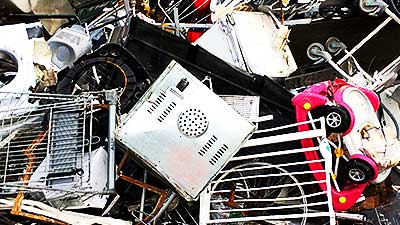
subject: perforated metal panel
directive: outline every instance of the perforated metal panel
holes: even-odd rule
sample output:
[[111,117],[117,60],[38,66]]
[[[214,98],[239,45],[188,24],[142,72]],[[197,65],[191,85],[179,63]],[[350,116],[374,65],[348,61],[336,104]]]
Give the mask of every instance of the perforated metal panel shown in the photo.
[[236,152],[255,129],[254,125],[250,123],[240,115],[222,99],[215,94],[176,62],[172,62],[159,78],[128,114],[117,133],[117,140],[134,153],[147,165],[173,185],[180,194],[188,200],[196,199],[201,191]]
[[178,122],[178,127],[180,131],[184,134],[189,137],[198,137],[205,133],[208,127],[208,120],[204,113],[201,110],[197,109],[187,109],[179,115]]

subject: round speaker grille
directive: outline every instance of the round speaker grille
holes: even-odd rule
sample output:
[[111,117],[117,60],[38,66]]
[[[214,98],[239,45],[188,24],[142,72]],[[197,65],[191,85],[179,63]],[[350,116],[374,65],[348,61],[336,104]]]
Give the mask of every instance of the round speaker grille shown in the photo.
[[207,118],[203,112],[201,110],[197,109],[187,109],[179,115],[178,122],[178,127],[181,132],[185,135],[189,137],[198,137],[205,133],[208,127],[209,122],[208,122]]

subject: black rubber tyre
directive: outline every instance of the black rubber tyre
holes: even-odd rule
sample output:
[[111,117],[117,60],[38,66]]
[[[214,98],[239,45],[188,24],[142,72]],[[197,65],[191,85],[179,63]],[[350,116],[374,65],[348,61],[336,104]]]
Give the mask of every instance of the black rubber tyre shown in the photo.
[[[136,58],[131,55],[128,51],[121,46],[114,44],[106,44],[93,53],[84,56],[77,60],[71,68],[67,68],[58,74],[64,73],[65,74],[57,85],[56,92],[60,94],[79,94],[79,92],[108,90],[112,89],[121,88],[122,92],[120,96],[120,104],[122,113],[128,112],[133,105],[137,102],[151,84],[149,77],[146,71]],[[96,67],[98,82],[92,69]]]
[[359,184],[363,184],[369,182],[375,175],[375,174],[371,165],[370,165],[365,161],[361,159],[350,159],[346,164],[345,169],[345,173],[347,177],[347,180],[351,181],[353,183]]
[[338,106],[327,106],[326,109],[324,116],[325,116],[327,132],[330,133],[343,133],[348,130],[350,126],[351,118],[349,113],[344,107]]

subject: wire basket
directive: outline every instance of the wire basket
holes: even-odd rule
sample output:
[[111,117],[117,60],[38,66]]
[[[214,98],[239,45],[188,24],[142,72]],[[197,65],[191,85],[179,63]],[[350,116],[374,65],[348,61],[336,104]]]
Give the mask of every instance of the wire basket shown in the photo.
[[19,93],[0,93],[0,141],[0,194],[12,194],[17,192],[31,192],[40,190],[66,192],[108,192],[108,185],[99,190],[94,184],[95,180],[92,162],[100,154],[105,167],[104,179],[110,184],[108,174],[109,165],[113,165],[114,156],[110,157],[106,148],[92,149],[93,144],[98,143],[100,138],[93,135],[94,112],[101,110],[108,107],[102,93],[96,93],[89,95],[74,96],[69,95]]

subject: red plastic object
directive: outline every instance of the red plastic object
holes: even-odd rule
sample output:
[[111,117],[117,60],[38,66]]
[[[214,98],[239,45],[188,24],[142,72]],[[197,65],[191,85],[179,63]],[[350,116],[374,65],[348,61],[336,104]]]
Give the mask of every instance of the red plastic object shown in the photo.
[[197,9],[200,11],[210,10],[209,9],[209,8],[211,0],[194,0],[192,1],[195,9],[199,8]]
[[[194,13],[190,22],[192,23],[196,23],[197,21],[202,20],[200,23],[205,23],[209,22],[210,18],[206,19],[203,19],[205,16],[210,15],[211,11],[210,10],[210,4],[211,0],[192,0],[194,9],[196,9]],[[193,30],[189,30],[187,36],[187,40],[190,42],[194,42],[199,38],[200,38],[205,31],[201,31],[195,30],[191,29]]]
[[[292,99],[292,103],[295,107],[296,111],[296,118],[297,122],[308,121],[308,112],[318,107],[325,105],[330,101],[334,101],[335,103],[344,107],[349,111],[351,118],[351,124],[348,130],[347,130],[342,134],[344,135],[348,134],[352,129],[354,125],[354,116],[350,107],[344,103],[342,94],[345,89],[351,87],[359,88],[370,100],[376,112],[379,106],[379,100],[376,94],[369,90],[351,85],[340,79],[336,79],[334,83],[327,81],[312,85],[296,96]],[[343,211],[347,210],[354,205],[361,195],[368,183],[362,184],[356,184],[347,182],[342,190],[338,191],[332,186],[331,194],[333,203],[333,207],[335,211]],[[351,157],[360,157],[372,165],[376,173],[375,179],[378,173],[378,170],[375,162],[367,156],[355,155]],[[305,152],[305,156],[307,160],[316,160],[320,159],[317,151],[311,151],[309,152]],[[310,170],[323,170],[323,165],[318,162],[309,164]],[[312,139],[302,139],[301,143],[303,147],[313,147],[314,143]],[[314,176],[317,181],[325,180],[325,173],[321,172],[322,173],[315,173]],[[297,126],[299,131],[305,131],[309,130],[309,126],[306,124]],[[320,183],[319,186],[324,191],[328,190],[325,183]]]

